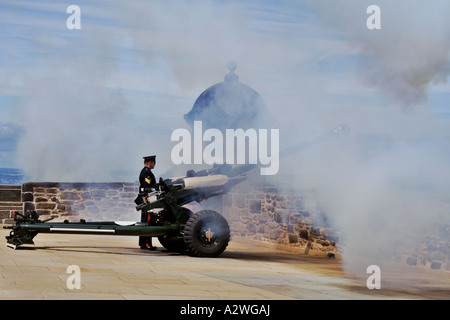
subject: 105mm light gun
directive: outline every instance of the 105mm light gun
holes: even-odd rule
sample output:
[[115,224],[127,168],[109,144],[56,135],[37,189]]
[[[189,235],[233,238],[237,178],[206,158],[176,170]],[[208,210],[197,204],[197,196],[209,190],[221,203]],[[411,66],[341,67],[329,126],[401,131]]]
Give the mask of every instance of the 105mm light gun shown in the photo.
[[34,244],[33,239],[39,233],[112,235],[131,236],[146,236],[157,237],[163,247],[170,251],[186,252],[194,256],[217,257],[227,248],[230,238],[230,230],[226,219],[218,212],[211,210],[202,210],[195,213],[183,206],[194,201],[200,202],[209,198],[228,193],[232,187],[246,179],[246,172],[256,167],[256,165],[240,165],[233,167],[224,163],[223,165],[215,165],[210,169],[197,172],[189,170],[184,177],[165,179],[160,178],[157,190],[144,195],[144,203],[138,205],[135,209],[149,216],[148,222],[116,221],[88,222],[82,219],[78,222],[54,222],[49,219],[43,221],[39,220],[39,216],[35,211],[24,214],[16,213],[14,219],[15,225],[3,227],[11,230],[10,234],[6,237],[8,246],[14,249],[26,244]]
[[[41,221],[37,212],[16,213],[14,219],[15,225],[4,226],[5,229],[11,229],[10,234],[6,236],[7,246],[16,249],[23,245],[34,244],[33,239],[38,233],[111,235],[157,237],[162,246],[170,251],[187,252],[193,256],[216,257],[223,253],[228,245],[230,238],[230,228],[225,218],[215,210],[204,210],[194,213],[185,206],[193,201],[200,202],[210,198],[228,193],[232,187],[246,180],[248,171],[258,167],[254,164],[244,164],[233,166],[226,164],[219,164],[209,169],[196,172],[190,169],[183,177],[164,179],[160,178],[157,190],[144,190],[143,197],[144,201],[136,206],[136,210],[148,216],[147,222],[121,221],[111,221],[89,222],[82,219],[78,222],[55,222],[50,219]],[[351,129],[346,125],[341,125],[332,131],[318,138],[295,145],[281,152],[282,157],[342,134],[347,134]]]

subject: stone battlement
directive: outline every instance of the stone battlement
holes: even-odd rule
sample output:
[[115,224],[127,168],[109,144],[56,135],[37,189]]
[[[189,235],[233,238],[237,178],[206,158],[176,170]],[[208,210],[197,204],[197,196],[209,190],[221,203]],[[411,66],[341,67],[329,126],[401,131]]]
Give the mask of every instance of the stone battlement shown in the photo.
[[[138,193],[138,185],[131,183],[85,183],[29,182],[19,186],[15,186],[15,192],[14,196],[16,200],[15,205],[19,212],[36,211],[42,218],[42,220],[52,217],[56,220],[64,220],[75,221],[80,219],[99,220],[119,220],[121,219],[138,220],[140,215],[135,209],[135,205],[133,201]],[[3,211],[2,219],[9,219],[13,218],[11,209],[9,212]],[[0,201],[0,207],[7,204],[6,200],[11,200],[4,197]],[[0,189],[0,195],[2,190],[6,189]],[[12,197],[11,191],[9,196]]]

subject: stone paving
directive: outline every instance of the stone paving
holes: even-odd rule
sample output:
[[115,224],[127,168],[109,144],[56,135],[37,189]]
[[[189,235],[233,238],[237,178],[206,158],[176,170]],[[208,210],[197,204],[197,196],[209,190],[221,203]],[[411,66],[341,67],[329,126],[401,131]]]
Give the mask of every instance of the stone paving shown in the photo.
[[[62,300],[142,300],[283,300],[392,299],[450,299],[450,281],[447,273],[428,273],[422,276],[422,290],[393,290],[389,289],[369,290],[364,280],[350,277],[343,272],[339,259],[318,258],[281,250],[234,238],[225,252],[219,258],[197,258],[169,252],[162,248],[156,240],[157,251],[143,251],[137,247],[137,237],[77,235],[64,235],[40,234],[35,237],[35,245],[24,246],[16,250],[7,247],[5,237],[10,230],[1,229],[0,241],[0,300],[28,299],[33,300],[53,299]],[[80,268],[79,279],[80,289],[69,288],[68,282],[75,274],[67,271],[72,264]],[[412,273],[403,277],[417,278],[416,274]]]

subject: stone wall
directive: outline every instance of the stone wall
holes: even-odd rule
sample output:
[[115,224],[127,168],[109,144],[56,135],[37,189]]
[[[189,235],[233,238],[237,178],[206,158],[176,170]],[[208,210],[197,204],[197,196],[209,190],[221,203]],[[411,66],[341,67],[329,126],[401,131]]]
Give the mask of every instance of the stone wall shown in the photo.
[[281,190],[272,185],[266,184],[250,176],[249,180],[234,188],[223,198],[223,213],[230,225],[232,235],[297,249],[300,252],[308,254],[325,255],[332,257],[339,253],[337,246],[338,238],[326,224],[325,216],[315,208],[314,193],[310,190],[305,190],[301,192],[292,190]]
[[22,186],[18,185],[0,185],[0,221],[4,219],[10,218],[15,211],[23,211],[22,194]]
[[[330,231],[323,225],[314,225],[316,214],[309,205],[312,196],[306,193],[300,194],[292,192],[282,193],[272,186],[263,186],[250,181],[246,181],[240,185],[234,187],[229,194],[222,197],[216,197],[200,204],[193,203],[190,207],[194,212],[209,207],[222,213],[228,220],[233,237],[239,237],[302,249],[307,254],[310,250],[315,251],[336,253],[336,237],[330,236]],[[131,183],[85,183],[29,182],[22,185],[21,204],[22,212],[35,211],[40,215],[41,221],[52,217],[56,221],[78,221],[82,219],[93,221],[131,220],[137,222],[140,218],[140,213],[136,211],[134,201],[138,192],[138,185]]]
[[406,257],[406,263],[409,265],[441,270],[450,270],[450,225],[448,217],[450,210],[450,206],[449,203],[439,219],[429,221],[428,225],[421,225],[420,228],[423,234],[419,233],[416,235],[419,240],[419,243],[415,250]]
[[140,213],[136,211],[134,201],[138,192],[138,185],[131,183],[56,183],[52,182],[40,183],[35,183],[32,182],[23,184],[22,191],[22,196],[24,212],[35,210],[40,215],[42,220],[52,217],[58,220],[78,221],[80,218],[93,221],[122,220],[131,220],[138,221],[140,218]]

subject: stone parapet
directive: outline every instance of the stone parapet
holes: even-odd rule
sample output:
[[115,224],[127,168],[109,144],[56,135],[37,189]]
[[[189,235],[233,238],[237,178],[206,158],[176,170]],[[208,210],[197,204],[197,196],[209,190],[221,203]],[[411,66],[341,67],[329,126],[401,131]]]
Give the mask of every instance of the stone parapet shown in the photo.
[[23,211],[22,196],[22,186],[18,185],[0,185],[0,220],[9,219],[11,218],[15,211]]
[[105,220],[139,220],[140,214],[136,211],[134,201],[138,192],[138,185],[131,183],[68,183],[46,182],[41,183],[29,182],[23,185],[23,189],[22,198],[25,212],[34,210],[44,219],[52,217],[56,219],[65,220],[72,220],[83,219],[100,221]]
[[223,213],[229,222],[232,234],[234,236],[271,243],[297,249],[307,254],[312,251],[319,252],[332,257],[339,253],[337,246],[338,237],[326,223],[325,215],[315,207],[314,192],[310,190],[304,190],[300,192],[296,190],[279,189],[272,185],[259,182],[255,183],[253,178],[232,189],[224,198],[223,196]]

